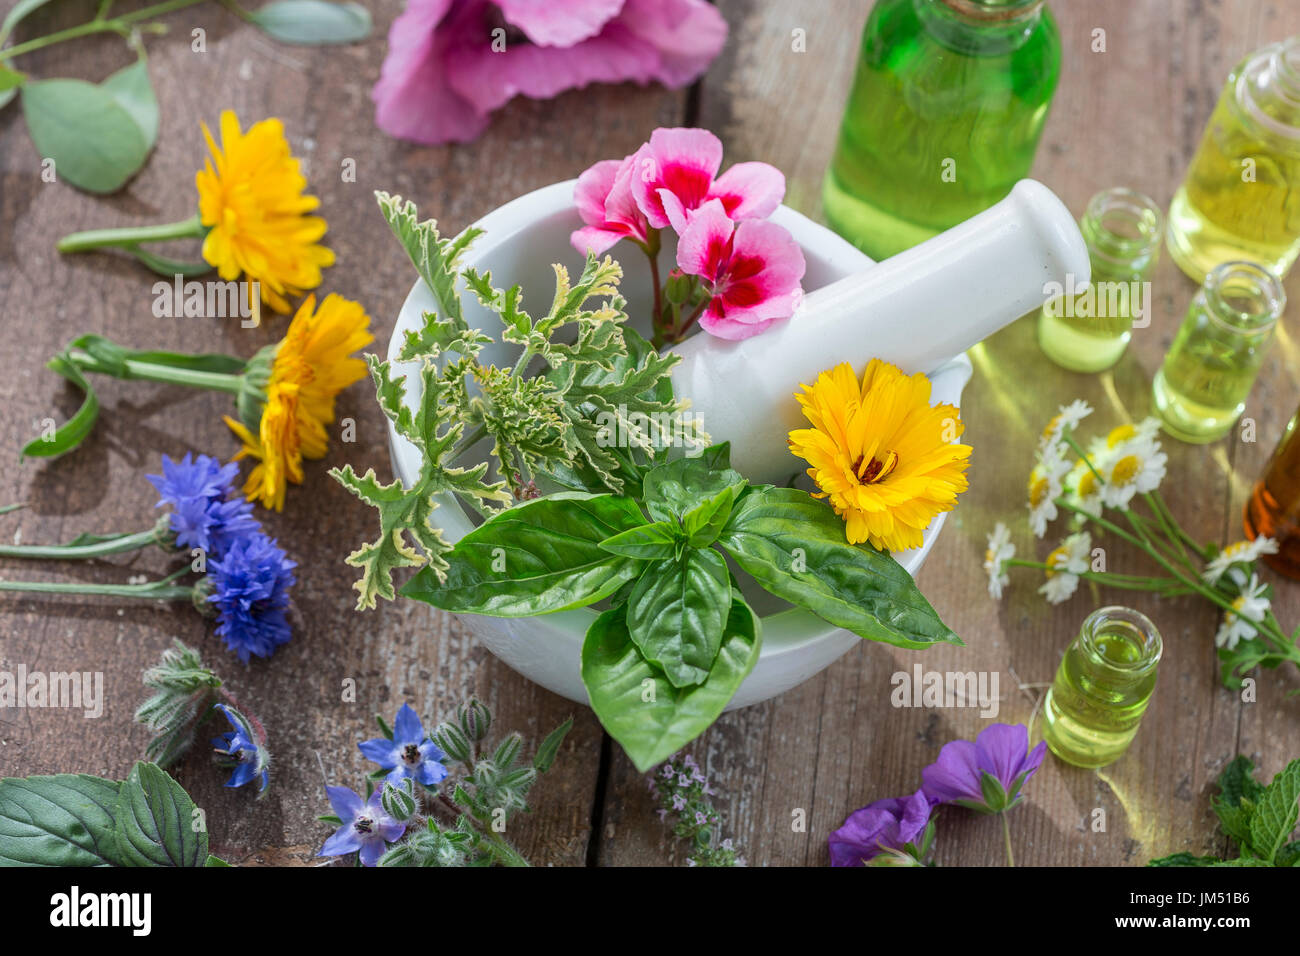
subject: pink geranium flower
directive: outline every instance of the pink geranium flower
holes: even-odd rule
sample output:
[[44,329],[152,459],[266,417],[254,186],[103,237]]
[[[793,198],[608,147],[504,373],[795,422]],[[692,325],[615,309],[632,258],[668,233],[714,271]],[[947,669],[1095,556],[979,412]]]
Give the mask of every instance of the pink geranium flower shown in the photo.
[[732,222],[721,199],[712,199],[700,206],[680,236],[677,252],[677,263],[684,273],[701,277],[711,296],[700,317],[700,325],[714,336],[734,340],[747,338],[792,315],[802,295],[800,284],[806,264],[798,244],[786,229],[769,221]]
[[784,175],[767,163],[749,162],[736,164],[720,177],[716,176],[722,161],[722,143],[708,130],[684,128],[660,128],[653,132],[649,141],[633,155],[632,195],[652,227],[661,228],[670,225],[681,235],[692,213],[711,200],[719,200],[728,217],[734,220],[761,219],[770,215],[782,201],[785,188]]
[[580,216],[586,225],[572,233],[571,241],[577,252],[585,254],[588,250],[600,256],[621,239],[626,237],[645,245],[649,238],[649,224],[633,199],[629,182],[632,170],[632,156],[621,160],[599,161],[580,176],[574,191],[574,199]]
[[389,35],[389,52],[373,92],[378,126],[393,136],[429,144],[470,141],[484,130],[491,112],[518,94],[541,100],[593,82],[661,82],[669,86],[685,85],[700,76],[720,50],[727,33],[726,22],[706,0],[408,0],[405,11],[393,22]]

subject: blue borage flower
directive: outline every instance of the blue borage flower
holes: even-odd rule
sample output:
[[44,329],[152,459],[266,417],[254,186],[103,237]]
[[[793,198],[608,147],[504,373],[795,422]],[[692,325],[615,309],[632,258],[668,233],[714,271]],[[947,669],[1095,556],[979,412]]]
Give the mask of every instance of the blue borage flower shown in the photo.
[[338,856],[358,851],[363,865],[370,867],[375,866],[386,850],[386,844],[396,843],[405,833],[405,825],[394,820],[381,806],[382,790],[375,790],[365,803],[355,791],[345,786],[326,787],[329,802],[342,825],[327,839],[318,856]]
[[403,779],[409,778],[425,786],[433,787],[446,778],[448,771],[442,762],[447,756],[424,732],[421,720],[413,708],[405,702],[397,713],[393,725],[393,738],[379,737],[359,743],[358,747],[366,758],[391,771],[384,779],[398,787]]
[[261,527],[252,515],[252,504],[239,497],[233,484],[239,473],[235,463],[223,464],[212,456],[186,454],[179,462],[164,455],[162,461],[163,474],[146,476],[161,496],[157,506],[169,505],[172,509],[169,522],[179,548],[199,548],[213,556],[221,556],[233,541],[259,531]]
[[255,779],[260,779],[259,795],[265,791],[269,782],[270,754],[259,741],[249,721],[238,711],[224,704],[218,703],[213,706],[224,715],[235,730],[212,738],[212,743],[222,765],[233,769],[233,773],[224,786],[234,788],[241,787]]
[[253,535],[234,541],[222,558],[208,562],[208,578],[212,591],[206,599],[216,605],[218,621],[216,633],[243,663],[247,663],[250,656],[269,657],[277,647],[289,641],[291,632],[286,616],[289,603],[289,589],[296,580],[291,570],[297,566],[275,543],[260,531]]

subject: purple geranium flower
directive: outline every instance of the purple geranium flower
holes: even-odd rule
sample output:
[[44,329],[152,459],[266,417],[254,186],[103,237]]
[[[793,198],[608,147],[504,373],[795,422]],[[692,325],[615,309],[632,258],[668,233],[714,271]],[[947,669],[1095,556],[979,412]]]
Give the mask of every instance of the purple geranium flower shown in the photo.
[[326,841],[318,856],[337,856],[359,851],[362,865],[375,866],[386,849],[386,845],[398,841],[405,831],[405,826],[387,814],[381,804],[381,790],[375,790],[364,804],[357,793],[346,787],[327,787],[326,791],[332,807],[343,824]]
[[881,799],[852,813],[841,827],[830,834],[829,847],[832,866],[861,866],[885,850],[904,850],[908,843],[919,848],[930,820],[932,806],[923,791],[919,790],[909,797]]
[[162,460],[163,475],[146,475],[161,496],[157,506],[170,505],[170,524],[178,548],[199,548],[213,556],[220,556],[235,539],[258,532],[260,526],[252,514],[252,504],[236,495],[233,483],[239,468],[233,463],[222,465],[217,459],[201,454],[195,460],[190,452],[178,462],[165,455]]
[[289,600],[289,588],[296,582],[292,570],[296,566],[272,540],[260,532],[235,541],[223,557],[208,563],[208,578],[213,588],[207,600],[217,605],[218,625],[215,631],[245,664],[251,655],[269,657],[275,649],[290,640],[290,629],[286,616]]
[[404,778],[409,778],[431,788],[446,778],[448,771],[442,762],[446,755],[430,738],[426,737],[419,717],[410,705],[404,703],[397,713],[393,725],[393,739],[381,737],[358,743],[359,749],[366,758],[391,771],[385,779],[397,787]]
[[252,726],[242,714],[224,704],[216,704],[215,708],[225,715],[234,730],[213,738],[211,742],[226,767],[234,769],[225,787],[240,787],[260,777],[259,793],[265,791],[269,781],[270,754],[257,741]]
[[1040,742],[1031,752],[1028,748],[1028,728],[1023,725],[994,724],[983,730],[973,742],[962,740],[950,742],[942,748],[937,761],[923,770],[923,792],[935,804],[951,803],[986,813],[1002,812],[1014,806],[1021,799],[1020,788],[1041,765],[1046,751],[1046,742]]

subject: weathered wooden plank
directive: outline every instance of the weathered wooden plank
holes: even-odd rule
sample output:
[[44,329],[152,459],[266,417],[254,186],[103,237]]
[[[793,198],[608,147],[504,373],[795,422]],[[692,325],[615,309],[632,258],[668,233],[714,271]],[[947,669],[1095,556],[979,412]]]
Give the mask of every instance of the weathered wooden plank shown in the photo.
[[[60,257],[53,248],[57,237],[76,228],[180,219],[193,211],[194,173],[204,158],[198,120],[214,125],[221,107],[235,108],[244,124],[273,114],[283,118],[296,154],[305,157],[338,260],[321,288],[361,300],[371,314],[380,351],[414,276],[374,206],[372,189],[406,194],[453,232],[511,197],[578,173],[595,160],[632,151],[653,126],[680,122],[685,93],[625,86],[591,88],[544,103],[520,101],[503,110],[482,140],[464,147],[422,148],[393,141],[376,130],[368,94],[387,46],[383,38],[401,2],[375,2],[376,35],[362,46],[313,50],[276,44],[211,4],[171,16],[168,36],[149,38],[150,65],[163,111],[160,144],[145,170],[120,196],[102,200],[41,179],[38,158],[14,105],[0,115],[0,296],[10,343],[0,359],[0,432],[10,455],[46,416],[62,420],[76,407],[75,397],[40,363],[74,334],[96,331],[127,343],[248,355],[283,332],[283,318],[251,333],[215,320],[155,319],[150,313],[152,276],[121,257]],[[374,534],[371,513],[326,476],[327,468],[347,462],[390,475],[383,417],[364,383],[342,397],[337,414],[356,421],[356,443],[335,442],[327,461],[310,463],[305,487],[291,489],[285,513],[261,517],[299,563],[296,638],[271,661],[241,668],[191,610],[94,602],[0,599],[0,659],[32,668],[103,671],[107,682],[105,715],[93,721],[65,711],[22,711],[0,723],[0,770],[11,775],[75,770],[122,776],[140,753],[147,735],[130,722],[140,696],[139,674],[176,635],[199,648],[268,727],[275,759],[274,790],[255,808],[247,792],[225,790],[201,753],[186,761],[178,775],[205,809],[217,852],[283,861],[314,852],[329,831],[313,819],[325,809],[319,755],[329,780],[357,786],[368,768],[354,742],[373,735],[372,712],[392,714],[403,700],[440,717],[472,691],[493,705],[500,728],[520,730],[534,742],[571,713],[577,724],[552,774],[536,790],[536,812],[521,819],[515,839],[539,863],[580,864],[585,860],[601,733],[592,715],[522,679],[477,646],[452,618],[408,601],[356,614],[346,553]],[[160,453],[179,455],[191,449],[229,457],[237,446],[221,421],[225,400],[141,383],[97,382],[105,411],[88,445],[63,461],[4,468],[0,500],[29,502],[29,510],[6,518],[2,533],[35,542],[152,522],[154,496],[142,473],[156,470]],[[38,75],[67,72],[97,80],[129,60],[118,40],[98,38],[38,54],[21,64]],[[169,566],[160,553],[74,571],[5,565],[5,576],[73,574],[116,581]],[[32,28],[74,22],[94,9],[59,4]],[[207,53],[190,51],[191,29],[206,29]],[[356,704],[341,700],[345,678],[356,680]],[[356,160],[356,182],[342,181],[345,158]]]
[[[726,830],[756,864],[824,864],[826,835],[853,809],[878,798],[909,793],[946,740],[973,736],[988,723],[971,710],[894,709],[889,703],[890,675],[919,661],[929,670],[997,671],[1001,685],[1000,721],[1025,722],[1084,615],[1104,603],[1130,603],[1152,616],[1163,632],[1166,650],[1155,698],[1133,748],[1121,761],[1099,772],[1080,771],[1049,758],[1012,822],[1018,862],[1061,865],[1141,863],[1154,855],[1221,846],[1208,805],[1214,776],[1237,748],[1240,718],[1242,750],[1259,752],[1270,775],[1294,754],[1300,715],[1281,695],[1298,684],[1293,670],[1260,678],[1260,703],[1244,705],[1218,685],[1213,643],[1217,614],[1189,600],[1167,601],[1116,592],[1078,595],[1066,605],[1049,609],[1023,571],[1000,606],[987,598],[981,566],[985,535],[999,519],[1011,523],[1023,554],[1029,545],[1021,497],[1036,436],[1055,406],[1081,396],[1097,407],[1093,429],[1149,414],[1149,384],[1195,287],[1165,258],[1156,277],[1153,326],[1135,333],[1132,349],[1112,374],[1086,377],[1059,370],[1040,354],[1032,318],[1017,323],[972,352],[977,372],[963,399],[966,439],[975,447],[970,488],[919,576],[918,583],[969,646],[911,653],[873,645],[857,648],[822,674],[773,701],[726,716],[692,748],[719,789]],[[1300,29],[1300,15],[1280,3],[1228,3],[1190,6],[1107,1],[1085,5],[1053,4],[1064,49],[1062,77],[1034,171],[1079,214],[1093,192],[1118,184],[1145,191],[1164,204],[1172,197],[1228,70],[1245,53]],[[764,159],[786,171],[789,203],[818,216],[821,175],[831,154],[867,4],[761,5],[739,2],[721,4],[739,42],[731,45],[704,85],[699,122],[722,135],[730,160]],[[1230,439],[1204,450],[1166,439],[1170,458],[1167,495],[1188,530],[1210,541],[1239,538],[1241,500],[1296,402],[1296,350],[1285,332],[1250,403],[1260,428],[1257,445]],[[609,778],[602,863],[682,862],[680,848],[650,814],[651,803],[631,765],[619,755]],[[954,810],[941,823],[938,858],[944,865],[998,863],[1003,857],[1001,829],[992,821]],[[1278,614],[1295,623],[1300,588],[1270,574],[1278,587]],[[1118,571],[1141,566],[1122,548],[1100,540]],[[792,30],[806,29],[806,55],[791,51]],[[806,810],[808,833],[792,833],[792,812]],[[1092,52],[1093,30],[1105,29],[1106,53]],[[1105,831],[1092,830],[1097,808],[1105,811]]]

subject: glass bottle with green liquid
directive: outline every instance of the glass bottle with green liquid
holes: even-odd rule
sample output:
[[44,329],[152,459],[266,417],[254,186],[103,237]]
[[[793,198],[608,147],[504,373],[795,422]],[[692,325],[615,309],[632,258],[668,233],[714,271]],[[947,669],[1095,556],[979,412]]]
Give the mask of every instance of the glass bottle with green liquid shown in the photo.
[[1153,383],[1153,402],[1164,432],[1188,443],[1207,443],[1226,436],[1242,413],[1287,300],[1278,278],[1263,266],[1251,262],[1235,261],[1221,264],[1211,271],[1195,296]]
[[1250,54],[1232,71],[1206,127],[1182,185],[1170,205],[1167,235],[1170,254],[1183,271],[1199,282],[1215,267],[1229,260],[1254,260],[1284,279],[1300,251],[1300,37],[1293,37]]
[[1162,236],[1162,213],[1151,198],[1129,189],[1113,188],[1092,196],[1079,226],[1088,248],[1092,281],[1084,291],[1050,300],[1039,310],[1038,339],[1045,354],[1060,366],[1078,372],[1098,372],[1116,365],[1128,345],[1136,318],[1149,325],[1151,303],[1150,280],[1157,264]]
[[1028,175],[1060,70],[1060,42],[1056,27],[1042,0],[878,0],[867,21],[854,80],[833,159],[823,184],[823,203],[830,226],[875,259],[883,259],[919,243],[1004,199],[1016,182]]
[[1132,742],[1154,689],[1162,650],[1162,638],[1151,620],[1135,610],[1111,605],[1094,611],[1083,623],[1078,636],[1069,644],[1043,706],[1044,738],[1052,752],[1067,763],[1084,768],[1100,768],[1120,758]]

